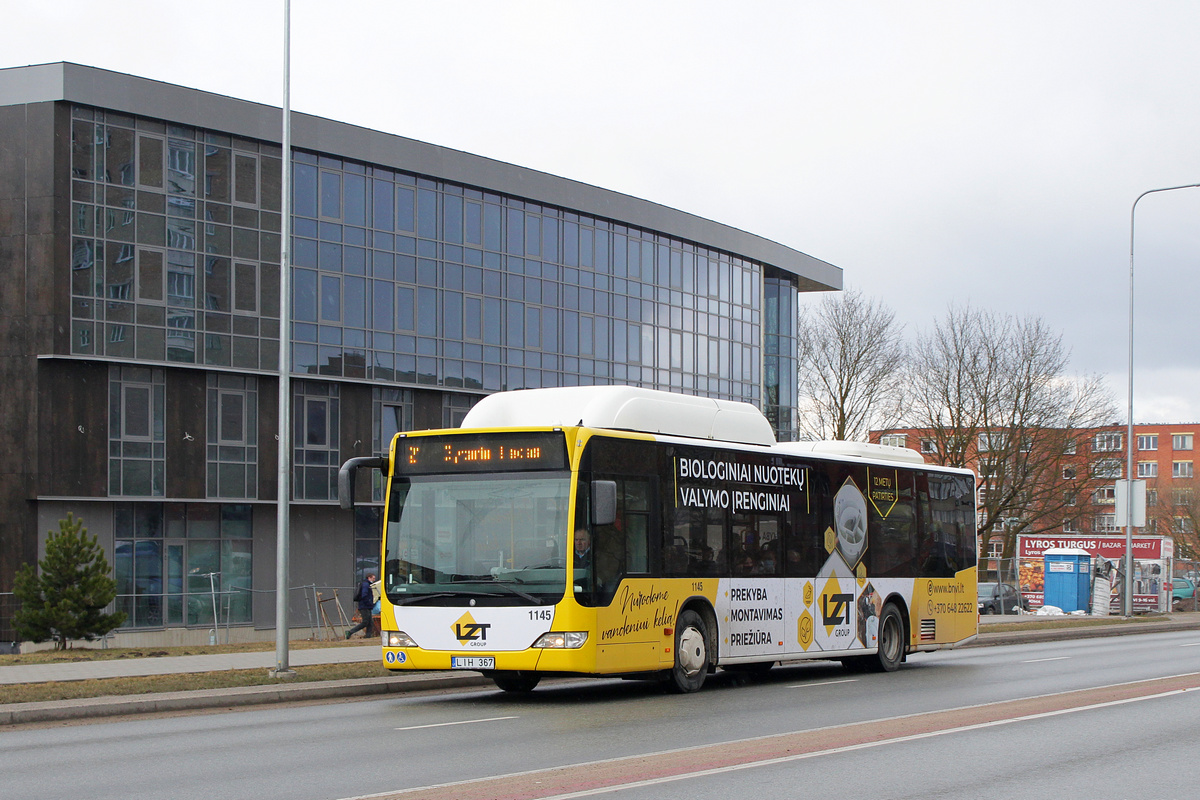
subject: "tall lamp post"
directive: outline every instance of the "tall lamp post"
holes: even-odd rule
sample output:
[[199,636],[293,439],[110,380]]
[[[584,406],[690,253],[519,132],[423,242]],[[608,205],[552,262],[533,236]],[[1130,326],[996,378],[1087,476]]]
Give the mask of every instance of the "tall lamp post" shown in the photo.
[[276,666],[272,673],[276,678],[287,678],[294,675],[289,663],[289,605],[291,422],[290,372],[291,318],[291,230],[292,226],[291,167],[290,54],[290,0],[284,0],[284,54],[282,120],[281,223],[279,386],[278,403],[277,543],[276,564]]
[[1133,558],[1132,549],[1133,527],[1133,500],[1132,493],[1134,473],[1134,423],[1133,418],[1134,384],[1134,240],[1136,208],[1141,199],[1150,194],[1189,188],[1200,188],[1200,183],[1148,190],[1139,195],[1135,200],[1131,208],[1130,241],[1128,352],[1128,411],[1127,444],[1126,485],[1129,490],[1126,494],[1126,541],[1125,546],[1126,560],[1125,593],[1123,612],[1125,616],[1132,616],[1133,608],[1132,592],[1133,588]]

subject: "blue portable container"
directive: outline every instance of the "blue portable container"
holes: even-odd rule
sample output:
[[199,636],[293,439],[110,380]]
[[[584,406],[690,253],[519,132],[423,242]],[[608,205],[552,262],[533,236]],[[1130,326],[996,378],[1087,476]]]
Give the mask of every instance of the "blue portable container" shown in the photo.
[[1087,551],[1076,548],[1052,548],[1044,551],[1044,605],[1055,606],[1068,613],[1079,610],[1089,610],[1090,603],[1091,556]]

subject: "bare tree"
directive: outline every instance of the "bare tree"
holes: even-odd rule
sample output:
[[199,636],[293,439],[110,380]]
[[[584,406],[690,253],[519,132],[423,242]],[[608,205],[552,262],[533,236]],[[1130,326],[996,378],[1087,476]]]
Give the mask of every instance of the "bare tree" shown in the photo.
[[870,429],[894,426],[901,417],[907,348],[903,335],[903,327],[896,322],[894,313],[877,300],[869,300],[858,290],[848,290],[842,293],[827,295],[808,309],[802,309],[798,324],[799,356],[798,394],[799,416],[798,426],[802,438],[867,441]]
[[[1155,531],[1169,534],[1175,541],[1176,558],[1189,559],[1200,559],[1200,499],[1197,495],[1195,481],[1192,480],[1181,486],[1174,480],[1171,484],[1159,483],[1159,495],[1155,504],[1147,509],[1147,515],[1155,521]],[[1171,493],[1164,497],[1162,492],[1169,488]]]
[[1092,431],[1116,418],[1114,401],[1099,376],[1072,377],[1066,373],[1069,358],[1060,336],[1038,317],[1015,318],[958,306],[917,342],[912,363],[912,424],[930,432],[938,462],[952,466],[975,466],[979,472],[980,504],[978,519],[981,549],[998,533],[1003,538],[1003,557],[1013,557],[1017,534],[1061,531],[1065,523],[1081,520],[1087,514],[1091,493],[1113,477],[1090,462]]

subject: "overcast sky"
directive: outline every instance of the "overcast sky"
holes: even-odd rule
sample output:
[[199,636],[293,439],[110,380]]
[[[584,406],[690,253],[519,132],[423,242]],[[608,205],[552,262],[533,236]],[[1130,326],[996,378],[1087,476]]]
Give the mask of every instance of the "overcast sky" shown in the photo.
[[[1200,3],[1192,2],[763,2],[626,2],[391,2],[292,0],[292,108],[511,162],[662,203],[770,238],[844,269],[845,284],[885,300],[911,332],[925,329],[953,303],[1044,317],[1063,332],[1075,372],[1107,374],[1122,420],[1126,406],[1130,206],[1147,189],[1200,182]],[[0,67],[70,60],[277,106],[282,101],[282,0],[208,0],[202,3],[1,0]],[[1200,188],[1152,195],[1137,205],[1135,419],[1140,422],[1200,422],[1200,320]]]

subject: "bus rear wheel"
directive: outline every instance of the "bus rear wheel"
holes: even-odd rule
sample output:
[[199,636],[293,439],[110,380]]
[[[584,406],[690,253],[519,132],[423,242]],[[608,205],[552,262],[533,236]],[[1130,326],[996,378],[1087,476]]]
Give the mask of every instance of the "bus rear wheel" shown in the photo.
[[535,673],[520,671],[507,671],[505,672],[494,672],[490,676],[497,687],[503,691],[513,693],[529,693],[538,685],[541,676]]
[[868,657],[866,664],[872,672],[891,672],[897,670],[904,659],[905,651],[904,624],[898,608],[892,603],[887,603],[881,611],[878,627],[877,654],[873,657]]
[[681,693],[695,692],[701,688],[709,672],[708,637],[705,623],[699,614],[690,610],[685,610],[678,616],[675,634],[675,664],[670,673],[669,685],[674,690]]

